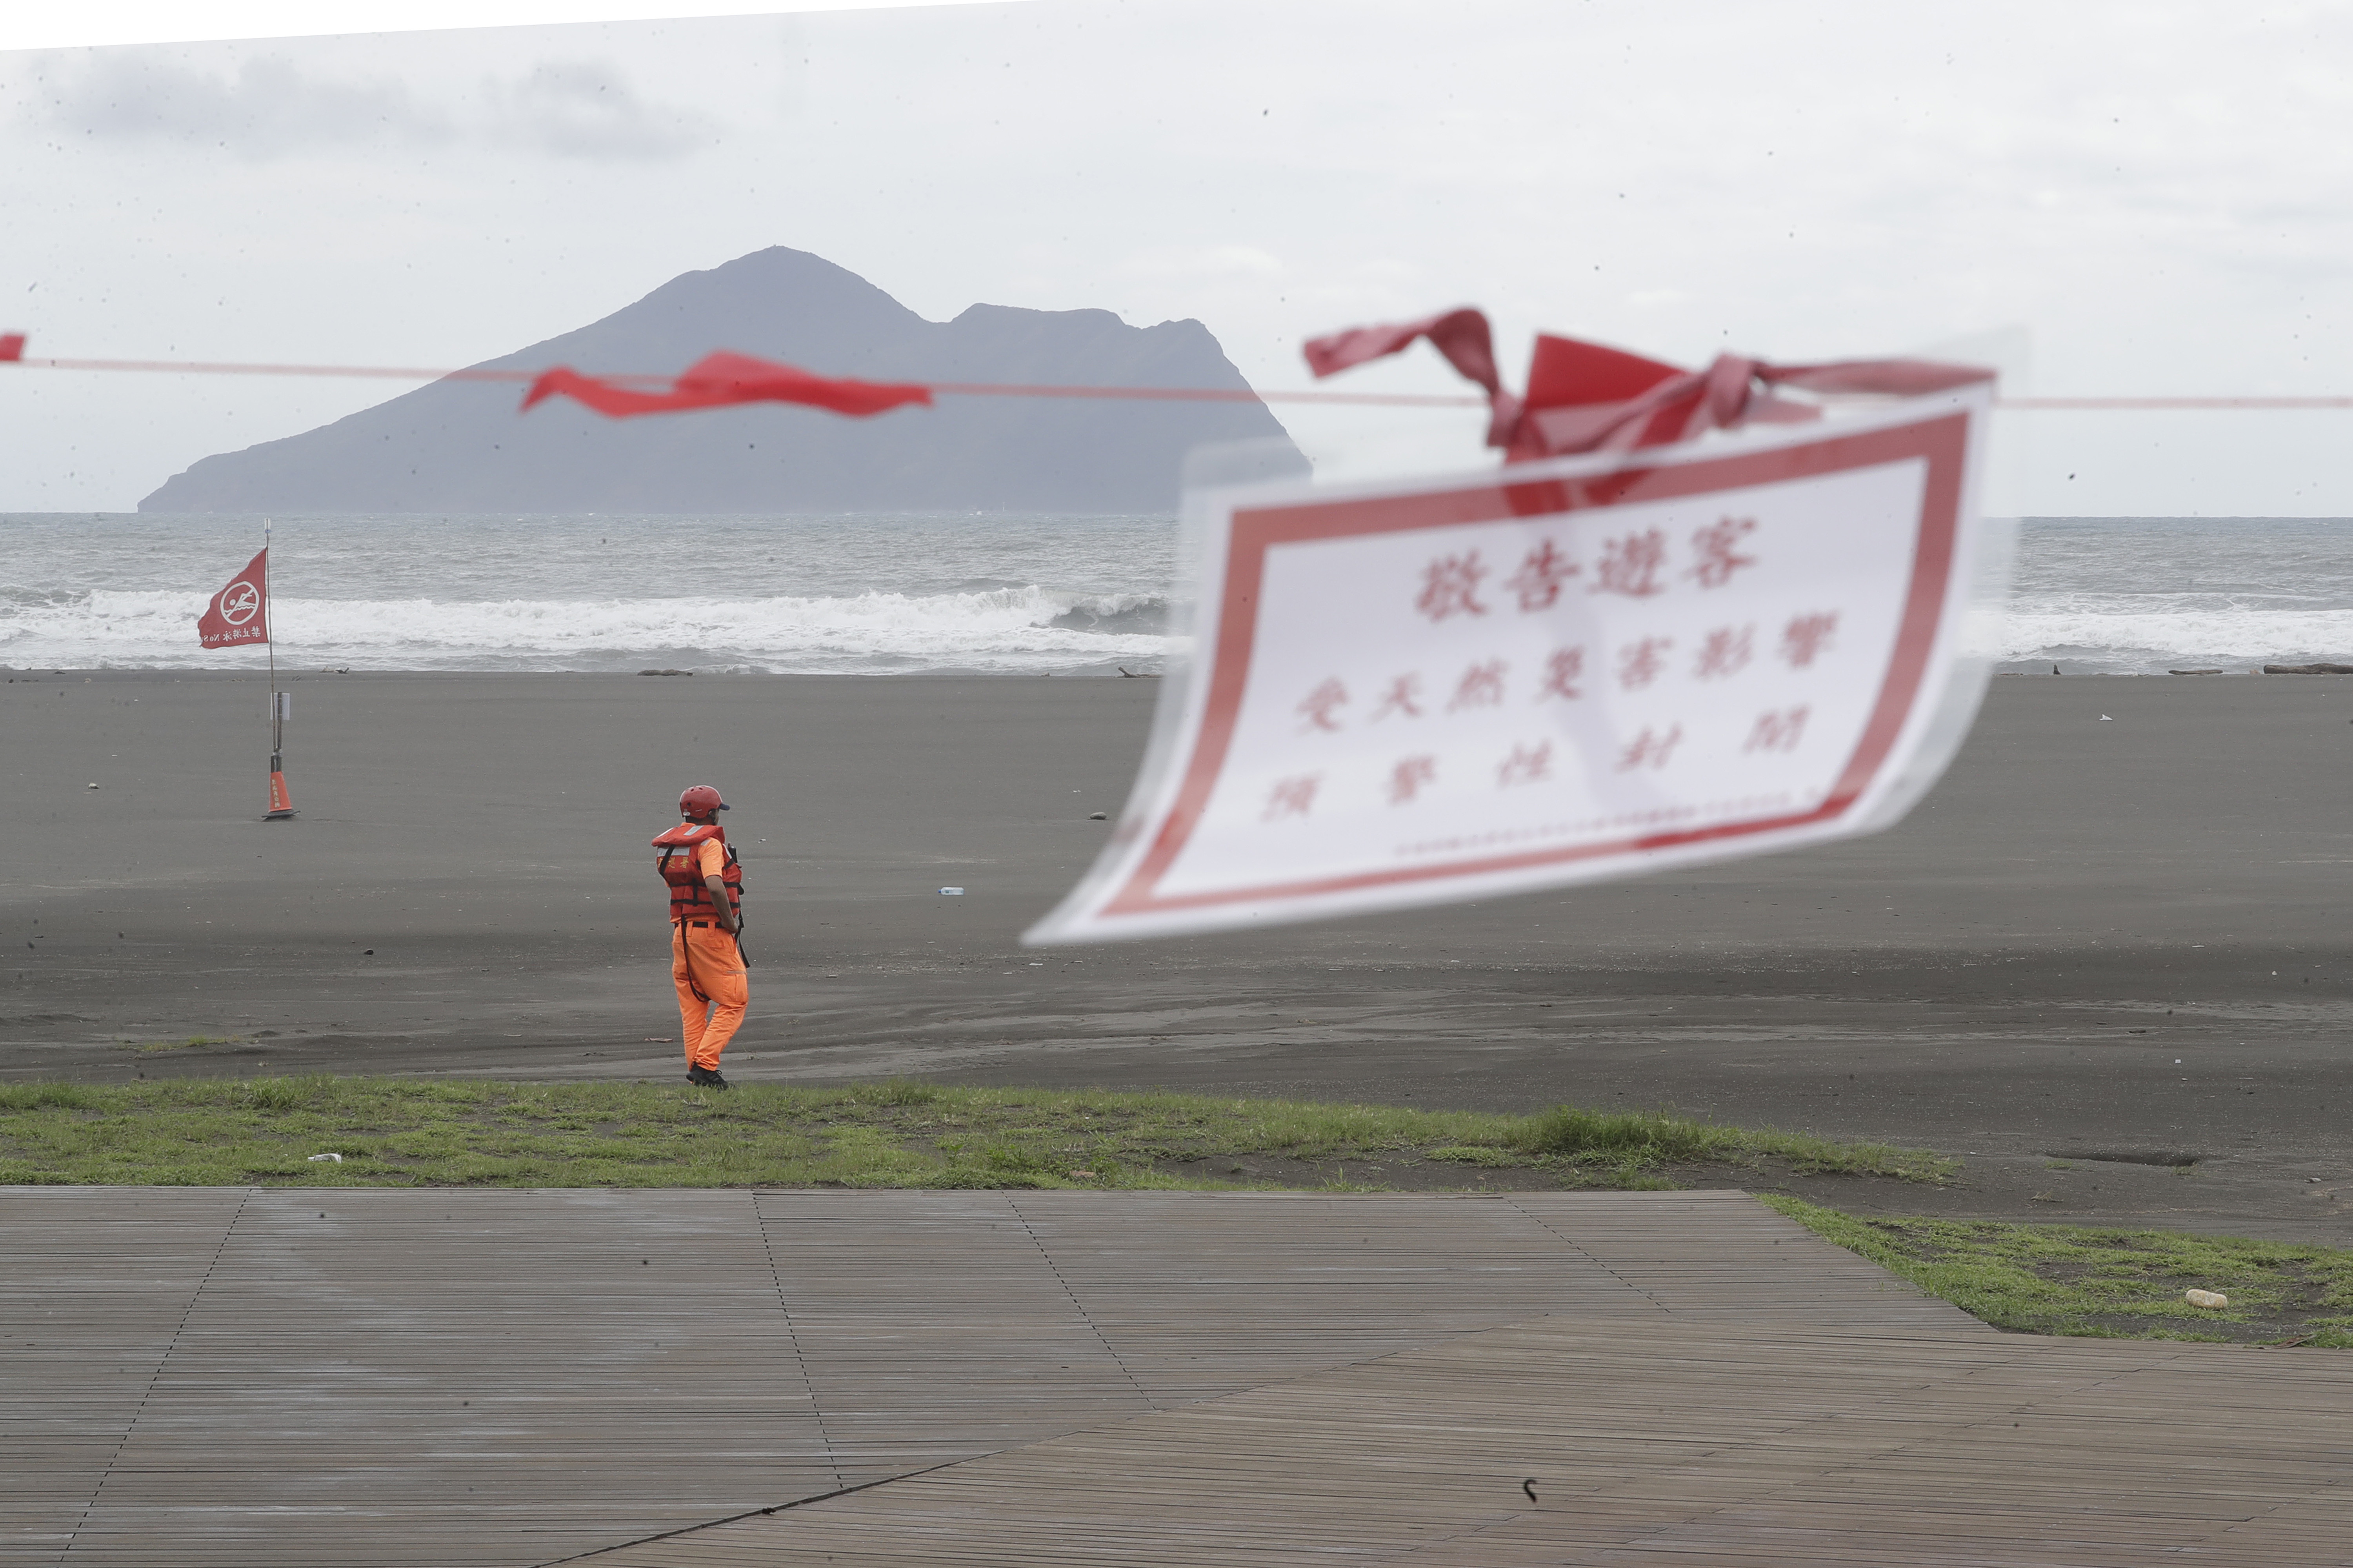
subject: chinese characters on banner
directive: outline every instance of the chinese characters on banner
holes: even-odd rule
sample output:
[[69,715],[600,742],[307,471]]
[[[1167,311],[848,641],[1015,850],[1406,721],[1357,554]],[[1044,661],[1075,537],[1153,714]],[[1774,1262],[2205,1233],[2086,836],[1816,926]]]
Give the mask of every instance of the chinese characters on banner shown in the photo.
[[1542,460],[1458,478],[1329,489],[1289,482],[1191,496],[1191,525],[1206,531],[1191,666],[1166,684],[1155,744],[1124,818],[1089,878],[1026,940],[1078,941],[1208,930],[1487,896],[1782,849],[1885,826],[1941,767],[1937,721],[1976,575],[1973,485],[1989,388],[1982,383],[1863,416],[1643,450]]

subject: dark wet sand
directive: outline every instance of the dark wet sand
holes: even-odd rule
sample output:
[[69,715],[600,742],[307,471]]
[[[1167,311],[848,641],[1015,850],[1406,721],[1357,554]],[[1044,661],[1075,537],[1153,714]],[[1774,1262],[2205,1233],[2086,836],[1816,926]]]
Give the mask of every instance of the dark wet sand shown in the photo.
[[[2117,1218],[2353,1241],[2353,970],[2346,916],[2353,882],[2353,678],[2001,679],[1952,774],[1905,825],[1872,841],[1641,883],[1225,939],[1029,952],[1014,938],[1087,864],[1126,787],[1157,683],[1119,680],[309,674],[296,679],[288,763],[301,819],[262,824],[262,684],[256,679],[131,673],[26,677],[0,685],[0,928],[17,961],[0,964],[0,1078],[92,1079],[314,1071],[667,1078],[680,1072],[660,892],[645,847],[684,782],[718,783],[751,866],[754,1016],[726,1059],[738,1079],[821,1081],[899,1073],[967,1083],[1155,1087],[1518,1110],[1556,1102],[1642,1106],[1978,1153],[1962,1186],[1897,1205],[2055,1219]],[[2051,1169],[2052,1153],[2198,1157],[2190,1173],[2108,1159]],[[235,1042],[153,1052],[126,1045],[200,1035]]]

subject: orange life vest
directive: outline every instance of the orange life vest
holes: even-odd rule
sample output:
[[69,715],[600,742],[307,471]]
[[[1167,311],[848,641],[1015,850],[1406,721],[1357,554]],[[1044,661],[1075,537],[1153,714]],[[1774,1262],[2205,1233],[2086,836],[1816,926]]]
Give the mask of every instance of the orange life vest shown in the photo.
[[670,917],[674,921],[715,918],[716,909],[700,867],[699,847],[705,843],[715,841],[726,851],[722,878],[740,915],[743,889],[742,868],[733,849],[727,845],[723,828],[717,825],[683,822],[650,841],[653,847],[660,851],[656,868],[670,889]]

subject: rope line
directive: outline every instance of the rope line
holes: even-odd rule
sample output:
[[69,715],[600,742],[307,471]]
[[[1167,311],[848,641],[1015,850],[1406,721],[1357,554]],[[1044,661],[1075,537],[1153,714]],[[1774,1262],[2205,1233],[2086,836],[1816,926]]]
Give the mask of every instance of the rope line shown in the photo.
[[[1467,395],[1373,394],[1313,390],[1261,392],[1248,388],[1181,388],[942,382],[923,384],[937,395],[1211,402],[1279,402],[1384,406],[1485,407],[1485,399]],[[26,356],[1,362],[30,368],[76,371],[386,379],[428,383],[446,381],[532,384],[543,373],[536,370],[479,368],[447,370],[411,367],[223,362],[96,359]],[[660,388],[675,377],[647,373],[599,374],[599,379]]]
[[[1366,406],[1484,408],[1488,400],[1471,395],[1427,395],[1236,388],[1187,388],[944,382],[924,384],[937,395],[1111,400],[1282,403]],[[0,361],[35,370],[250,375],[531,384],[543,373],[533,370],[485,368],[436,369],[415,367],[22,356]],[[2260,411],[2353,409],[2353,395],[2252,395],[2244,396],[2019,396],[1996,398],[1997,408],[2022,411]],[[624,373],[602,375],[602,380],[660,387],[675,379],[668,374]]]
[[2353,409],[2353,396],[2130,397],[2028,397],[1997,398],[1997,407],[2042,411],[2097,410],[2168,411],[2319,409]]

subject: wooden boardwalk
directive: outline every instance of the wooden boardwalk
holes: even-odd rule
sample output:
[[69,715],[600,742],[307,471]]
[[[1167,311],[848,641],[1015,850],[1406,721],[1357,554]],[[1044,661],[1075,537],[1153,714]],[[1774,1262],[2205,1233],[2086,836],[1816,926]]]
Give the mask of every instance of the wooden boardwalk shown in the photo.
[[2331,1353],[2000,1336],[1735,1194],[1555,1194],[1472,1197],[1190,1194],[0,1189],[0,1563],[262,1564],[734,1564],[758,1563],[1758,1562],[2077,1563],[2353,1561],[2353,1360]]
[[743,1568],[765,1563],[1273,1565],[1304,1561],[1483,1568],[1543,1563],[2147,1564],[2159,1563],[2322,1564],[2353,1562],[2347,1373],[2310,1377],[2312,1359],[2197,1347],[1966,1336],[1858,1341],[1776,1326],[1639,1324],[1618,1319],[1503,1329],[1009,1451],[845,1497],[589,1556],[583,1568]]

